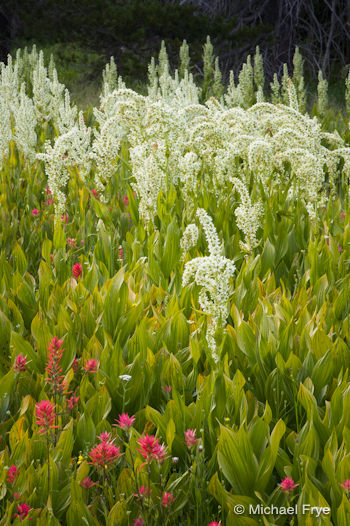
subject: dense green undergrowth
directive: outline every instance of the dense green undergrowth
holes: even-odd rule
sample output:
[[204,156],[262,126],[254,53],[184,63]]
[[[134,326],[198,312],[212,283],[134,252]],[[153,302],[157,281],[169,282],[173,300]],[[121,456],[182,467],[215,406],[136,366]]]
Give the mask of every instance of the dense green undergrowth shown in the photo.
[[[338,131],[344,141],[344,157],[338,160],[333,172],[326,167],[316,203],[312,193],[300,194],[305,180],[302,159],[295,169],[288,159],[280,169],[275,165],[264,181],[258,164],[249,164],[244,149],[233,156],[234,176],[242,179],[253,202],[261,201],[263,213],[254,232],[241,226],[237,210],[243,199],[228,177],[217,183],[211,171],[217,157],[225,151],[215,134],[191,136],[187,152],[196,151],[201,163],[197,176],[198,185],[187,192],[170,177],[171,138],[166,151],[166,184],[147,205],[132,135],[123,135],[111,163],[111,174],[103,179],[99,157],[84,175],[79,159],[63,166],[70,178],[62,188],[65,196],[63,215],[57,213],[59,191],[48,161],[32,158],[19,141],[19,131],[10,139],[0,176],[0,524],[77,525],[206,525],[210,523],[230,526],[331,524],[345,526],[349,523],[350,511],[346,481],[350,479],[349,295],[350,221],[347,162],[348,120],[330,109],[321,117],[315,105],[314,112],[324,132]],[[228,281],[227,317],[215,325],[213,350],[208,331],[215,317],[204,302],[199,278],[184,286],[183,275],[193,261],[223,261],[233,261],[236,269]],[[157,101],[147,106],[151,115],[160,105],[168,112],[157,117],[164,128],[155,127],[141,173],[149,171],[148,159],[163,148],[163,134],[170,133],[164,115],[171,114],[168,103]],[[44,153],[46,139],[55,147],[60,136],[54,117],[37,121],[35,151]],[[121,86],[111,98],[145,142],[147,138],[140,116],[128,115],[123,96],[140,101]],[[248,515],[249,505],[279,506],[298,503],[298,515]],[[198,224],[198,241],[184,249],[183,234],[188,224]],[[301,511],[303,504],[331,508],[331,514],[317,518]],[[84,115],[85,125],[99,132],[105,122],[90,111]],[[215,285],[210,281],[207,292],[209,304],[222,284],[219,274],[213,273]],[[222,116],[249,119],[242,107],[231,113],[221,105]],[[57,164],[76,154],[70,149],[59,151]],[[222,243],[220,256],[211,247],[217,236]],[[205,222],[198,209],[210,216],[215,234]],[[297,485],[289,491],[280,483],[288,478]],[[277,132],[272,121],[265,140]],[[194,104],[199,116],[206,107]],[[248,203],[244,214],[252,213],[253,205]],[[96,191],[96,172],[102,186]],[[245,507],[243,514],[237,514],[237,505]],[[161,164],[151,165],[153,175]],[[107,112],[105,99],[100,110]]]

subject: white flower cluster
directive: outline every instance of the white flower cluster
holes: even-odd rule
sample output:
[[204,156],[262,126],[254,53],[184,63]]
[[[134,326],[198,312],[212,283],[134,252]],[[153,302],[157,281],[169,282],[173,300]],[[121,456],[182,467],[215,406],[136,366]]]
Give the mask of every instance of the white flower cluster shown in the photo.
[[[108,166],[113,166],[122,138],[126,138],[131,146],[130,153],[134,189],[140,198],[140,212],[149,225],[156,212],[156,198],[160,189],[166,192],[171,184],[179,185],[187,204],[194,206],[193,194],[203,185],[211,188],[218,197],[227,190],[233,176],[245,181],[252,176],[258,178],[274,192],[281,181],[291,181],[290,198],[303,200],[312,219],[323,200],[324,183],[326,176],[325,167],[331,166],[330,159],[349,156],[349,150],[342,148],[344,143],[329,147],[325,146],[335,134],[324,134],[316,118],[312,119],[298,111],[298,95],[291,80],[285,80],[290,106],[260,102],[245,110],[240,107],[227,107],[212,98],[203,105],[193,102],[184,88],[179,87],[181,95],[176,96],[176,90],[161,88],[155,63],[152,77],[157,79],[158,88],[152,96],[144,97],[124,88],[112,92],[103,101],[102,111],[94,113],[100,124],[100,132],[96,132],[92,156],[101,167],[98,172],[109,174]],[[247,216],[245,223],[252,221],[250,232],[254,231],[260,212],[258,205],[249,208],[256,211]],[[162,75],[169,79],[168,86],[179,81],[170,77],[166,61],[162,59]],[[243,78],[251,83],[251,66],[248,61]],[[110,118],[110,122],[102,132],[102,124]],[[159,150],[154,149],[154,144],[159,144]],[[102,183],[97,183],[102,193]],[[243,217],[241,208],[237,214]],[[251,237],[252,246],[256,241]],[[259,82],[263,79],[260,73]]]
[[241,201],[241,205],[235,209],[236,220],[238,228],[245,234],[245,243],[239,242],[242,250],[249,252],[259,244],[256,238],[256,233],[260,225],[263,214],[263,207],[261,202],[259,202],[252,204],[248,191],[244,183],[239,178],[232,178],[233,185],[240,195]]
[[[294,62],[294,83],[289,79],[287,66],[282,81],[282,95],[277,77],[274,81],[274,98],[286,104],[263,103],[264,75],[261,53],[257,48],[253,66],[250,56],[242,68],[237,87],[232,72],[228,92],[218,100],[211,98],[204,104],[199,104],[200,91],[188,70],[188,47],[182,46],[180,74],[171,75],[165,45],[161,49],[158,64],[153,60],[149,68],[149,95],[144,97],[125,87],[112,58],[104,71],[100,108],[93,109],[97,125],[91,130],[87,129],[76,107],[71,104],[69,93],[58,80],[53,60],[45,67],[42,51],[18,52],[14,61],[9,56],[7,65],[0,64],[0,106],[3,118],[0,127],[0,156],[6,155],[12,138],[23,155],[30,160],[40,159],[45,161],[50,182],[56,190],[57,214],[64,204],[63,190],[69,177],[69,170],[76,165],[83,177],[94,167],[96,189],[103,201],[108,178],[115,174],[121,162],[120,151],[123,140],[128,144],[130,155],[131,183],[140,200],[140,213],[147,224],[151,224],[157,211],[157,198],[160,190],[166,193],[172,185],[178,186],[192,214],[198,192],[204,187],[219,197],[231,190],[232,177],[241,181],[247,195],[247,181],[258,178],[269,192],[275,192],[281,181],[290,185],[289,198],[303,200],[312,219],[324,201],[325,179],[333,189],[339,160],[344,159],[344,168],[349,165],[350,150],[336,133],[324,133],[318,120],[302,114],[298,109],[303,105],[302,61],[297,53]],[[245,248],[254,246],[258,220],[261,211],[257,203],[253,204],[241,194],[242,203],[236,212],[237,224],[246,235]],[[41,125],[42,133],[52,129],[57,138],[45,146],[45,153],[41,152],[36,136],[37,124]],[[206,45],[205,71],[209,82],[214,74],[214,54],[209,39]],[[217,65],[216,90],[221,93],[220,73]]]
[[210,317],[208,322],[207,331],[207,339],[208,345],[212,351],[214,359],[217,361],[218,357],[216,353],[216,345],[214,336],[216,329],[223,325],[227,317],[228,313],[227,307],[230,289],[229,279],[233,276],[235,269],[233,262],[222,255],[223,247],[219,240],[215,227],[211,218],[204,209],[197,209],[197,216],[204,230],[209,250],[209,256],[197,257],[186,263],[183,274],[182,285],[184,287],[188,285],[192,280],[196,285],[200,287],[199,298],[199,303],[204,313]]
[[189,224],[186,228],[180,241],[180,246],[182,250],[182,259],[185,259],[186,253],[193,247],[197,244],[199,234],[198,227],[194,224]]
[[70,177],[70,170],[74,168],[78,169],[80,177],[84,180],[90,169],[89,153],[90,149],[91,129],[86,127],[82,112],[80,112],[77,124],[66,133],[57,138],[52,147],[50,141],[46,141],[45,146],[46,153],[38,153],[36,158],[44,161],[46,166],[46,172],[48,176],[48,185],[54,199],[56,220],[63,214],[66,200],[64,189]]
[[198,184],[198,175],[201,168],[201,163],[196,153],[192,152],[187,152],[184,156],[179,159],[180,179],[182,183],[182,191],[184,199],[187,199],[188,194],[191,192],[196,192]]

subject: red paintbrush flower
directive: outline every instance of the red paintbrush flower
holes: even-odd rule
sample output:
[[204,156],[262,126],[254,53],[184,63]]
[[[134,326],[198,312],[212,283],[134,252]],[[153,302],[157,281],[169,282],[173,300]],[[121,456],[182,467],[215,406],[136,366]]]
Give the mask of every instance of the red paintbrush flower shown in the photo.
[[162,498],[162,506],[166,508],[170,507],[173,502],[175,502],[175,500],[172,494],[170,493],[164,492]]
[[109,469],[113,464],[121,455],[120,451],[120,447],[113,446],[115,445],[109,441],[102,441],[93,448],[89,454],[91,461],[89,463],[99,470],[102,469]]
[[28,504],[24,503],[17,505],[17,513],[14,514],[14,517],[18,517],[23,521],[28,515],[31,510],[30,506]]
[[79,278],[81,276],[82,272],[82,265],[80,263],[76,263],[72,268],[72,273],[75,278]]
[[153,459],[159,462],[163,462],[165,458],[166,450],[164,445],[159,444],[159,440],[152,435],[146,435],[141,437],[138,442],[142,449],[137,449],[141,454],[146,461],[147,462],[151,462]]
[[7,478],[7,482],[13,485],[14,481],[19,474],[19,470],[16,465],[11,465],[8,470]]
[[184,433],[185,435],[186,444],[188,448],[191,448],[200,440],[195,438],[196,431],[194,430],[189,429]]
[[47,364],[45,369],[49,376],[45,379],[52,387],[53,394],[63,393],[66,387],[64,380],[63,382],[64,375],[62,375],[62,369],[60,363],[63,353],[64,349],[62,348],[63,340],[58,339],[56,336],[48,343],[48,348],[49,352]]
[[20,354],[16,357],[14,365],[14,370],[18,372],[22,372],[26,370],[28,362],[26,357]]
[[96,481],[95,483],[88,477],[87,477],[83,479],[80,484],[84,489],[89,489],[98,483]]
[[47,400],[43,400],[36,404],[36,418],[37,416],[36,424],[40,426],[39,434],[44,434],[48,433],[50,429],[58,428],[58,426],[53,425],[56,416],[54,411],[54,407],[52,403]]
[[91,359],[86,362],[85,369],[86,372],[96,373],[97,371],[98,366],[98,362],[96,360],[92,359]]
[[124,414],[119,415],[119,420],[117,419],[114,420],[118,423],[117,424],[113,424],[113,426],[118,427],[125,430],[129,429],[133,424],[135,420],[135,416],[133,416],[129,417],[127,413],[122,413]]
[[280,486],[281,490],[288,493],[294,491],[292,490],[300,484],[295,484],[293,479],[287,477],[281,481]]
[[68,399],[67,400],[67,405],[68,409],[72,409],[77,405],[79,398],[80,397],[76,397],[73,395]]

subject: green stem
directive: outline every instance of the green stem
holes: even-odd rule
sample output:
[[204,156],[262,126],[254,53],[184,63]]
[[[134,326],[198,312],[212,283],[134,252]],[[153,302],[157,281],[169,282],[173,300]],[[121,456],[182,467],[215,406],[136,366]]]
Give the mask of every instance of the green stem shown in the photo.
[[50,495],[50,462],[49,445],[49,438],[47,433],[47,450],[48,468],[48,498]]

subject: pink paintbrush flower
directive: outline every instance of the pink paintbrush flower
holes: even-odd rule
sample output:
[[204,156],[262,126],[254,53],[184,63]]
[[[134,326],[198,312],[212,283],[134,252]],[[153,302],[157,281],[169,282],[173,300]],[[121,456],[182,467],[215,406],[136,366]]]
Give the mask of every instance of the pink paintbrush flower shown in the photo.
[[82,488],[87,489],[89,489],[93,487],[93,486],[97,484],[97,482],[94,483],[89,477],[87,477],[83,479],[80,484]]
[[184,432],[186,443],[186,444],[188,448],[191,448],[200,440],[195,438],[196,430],[193,430],[189,429],[185,432]]
[[14,514],[14,517],[18,517],[19,518],[23,521],[28,515],[31,510],[30,506],[28,504],[24,503],[17,505],[17,510],[16,508],[17,513]]
[[24,372],[27,368],[27,366],[28,362],[26,357],[20,354],[16,357],[14,365],[14,370],[18,372]]
[[117,423],[118,424],[113,424],[113,426],[118,427],[125,430],[129,429],[133,424],[135,421],[135,416],[133,416],[129,417],[127,413],[122,413],[124,414],[119,415],[119,419],[115,419],[115,420]]
[[89,464],[92,464],[95,468],[100,469],[109,469],[114,463],[121,455],[120,451],[120,447],[117,447],[112,443],[108,441],[102,441],[93,448],[89,454],[91,461]]
[[295,484],[293,479],[287,477],[281,481],[280,486],[283,492],[291,492],[295,489],[294,488],[298,486],[300,484]]
[[95,359],[91,359],[87,361],[85,365],[85,370],[86,372],[95,373],[97,372],[98,364],[99,366],[98,361],[94,360]]
[[172,494],[170,493],[164,492],[162,498],[162,506],[166,508],[170,507],[173,502],[175,502],[175,500]]
[[50,401],[46,400],[42,400],[36,404],[36,418],[37,416],[36,424],[40,427],[39,434],[44,434],[48,433],[50,429],[58,428],[54,424],[55,417],[54,406]]
[[54,393],[63,393],[66,388],[65,382],[63,381],[64,377],[62,373],[62,368],[60,365],[64,349],[62,348],[63,340],[56,337],[56,336],[49,342],[48,347],[49,353],[46,367],[46,371],[48,376],[45,380],[50,384]]
[[16,465],[11,465],[8,470],[7,477],[7,482],[12,485],[19,474],[19,470]]
[[166,450],[164,445],[159,444],[159,440],[152,435],[147,435],[140,438],[138,442],[141,447],[140,449],[137,449],[141,454],[146,461],[146,462],[150,462],[155,459],[158,462],[163,462],[165,458]]
[[345,491],[349,492],[350,490],[350,480],[348,479],[344,480],[340,485],[342,486]]
[[82,272],[82,265],[80,263],[76,263],[72,268],[72,273],[74,277],[78,279],[81,276]]

